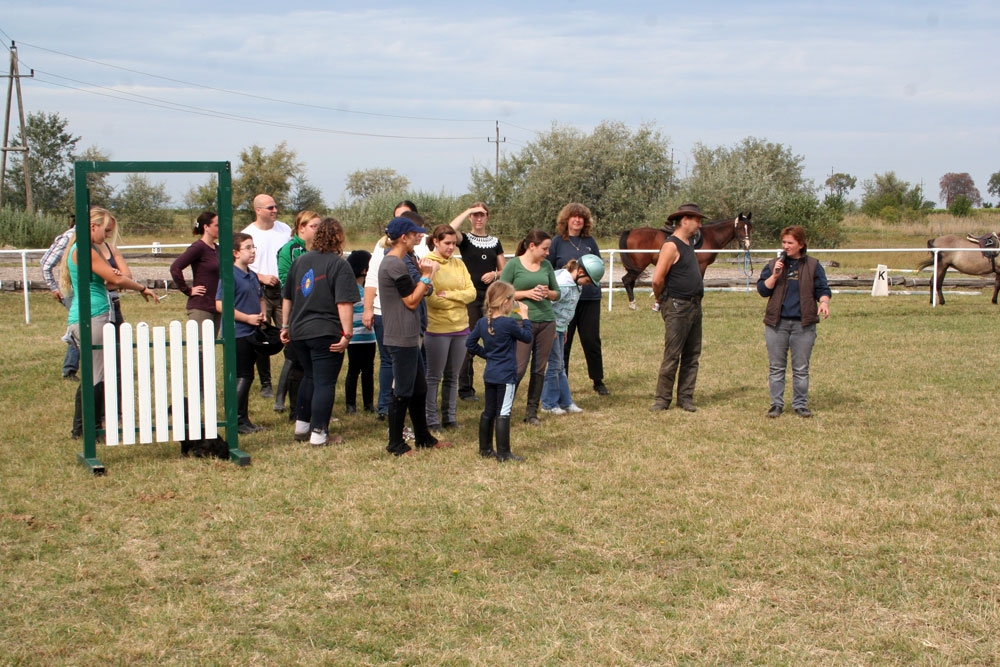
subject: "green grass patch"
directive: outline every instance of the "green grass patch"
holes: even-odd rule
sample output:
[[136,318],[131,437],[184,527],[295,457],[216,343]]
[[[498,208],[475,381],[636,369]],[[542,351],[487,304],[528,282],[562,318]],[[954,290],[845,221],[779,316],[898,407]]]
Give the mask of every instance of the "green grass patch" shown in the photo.
[[[710,293],[705,300],[704,348],[696,397],[698,412],[648,413],[662,348],[662,321],[649,310],[605,312],[602,325],[609,398],[591,392],[580,352],[573,353],[569,380],[584,414],[546,418],[538,429],[520,425],[525,396],[518,397],[511,444],[526,463],[499,466],[476,455],[478,404],[460,402],[455,448],[398,460],[385,454],[385,426],[366,414],[345,415],[339,388],[334,429],[349,440],[344,446],[316,449],[292,441],[290,425],[254,394],[250,413],[268,431],[241,439],[253,466],[180,458],[178,444],[97,448],[109,475],[95,479],[75,462],[80,445],[69,438],[73,390],[59,375],[65,310],[49,299],[32,299],[32,324],[24,325],[20,295],[0,295],[3,340],[0,429],[0,657],[12,664],[588,664],[993,664],[1000,653],[1000,505],[996,491],[1000,457],[992,436],[1000,403],[993,386],[996,310],[985,297],[957,297],[935,310],[921,297],[834,296],[831,318],[822,323],[812,363],[811,419],[765,419],[768,402],[761,299],[754,294]],[[183,315],[183,300],[154,307],[129,294],[124,307],[129,320],[160,324]]]

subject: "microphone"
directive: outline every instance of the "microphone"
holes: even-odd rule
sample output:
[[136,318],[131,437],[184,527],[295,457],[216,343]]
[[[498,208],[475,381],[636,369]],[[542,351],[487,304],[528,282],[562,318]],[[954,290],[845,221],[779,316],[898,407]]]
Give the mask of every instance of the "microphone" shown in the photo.
[[783,251],[778,255],[778,260],[784,264],[786,264],[788,259],[788,255],[787,252]]

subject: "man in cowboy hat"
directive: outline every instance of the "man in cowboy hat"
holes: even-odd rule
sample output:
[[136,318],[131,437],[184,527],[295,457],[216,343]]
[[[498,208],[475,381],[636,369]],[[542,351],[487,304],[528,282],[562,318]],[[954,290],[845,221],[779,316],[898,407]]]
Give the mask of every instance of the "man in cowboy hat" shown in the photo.
[[665,328],[664,352],[651,412],[669,410],[675,378],[677,376],[677,404],[688,412],[696,412],[693,396],[698,371],[702,334],[701,300],[704,292],[703,281],[696,255],[690,243],[700,228],[705,216],[696,204],[686,203],[666,218],[676,225],[672,235],[667,238],[660,250],[652,278],[653,290]]

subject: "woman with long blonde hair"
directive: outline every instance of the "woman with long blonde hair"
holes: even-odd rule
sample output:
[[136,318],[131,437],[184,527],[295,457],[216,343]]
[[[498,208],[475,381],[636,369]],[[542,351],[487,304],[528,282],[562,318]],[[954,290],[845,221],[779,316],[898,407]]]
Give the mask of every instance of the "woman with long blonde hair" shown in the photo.
[[[91,273],[89,282],[91,335],[92,346],[103,346],[103,326],[111,320],[111,303],[108,286],[116,290],[130,289],[140,292],[147,301],[151,298],[158,304],[159,299],[154,292],[111,266],[102,252],[102,248],[106,243],[108,227],[117,228],[116,221],[108,210],[93,206],[90,211],[90,251]],[[60,279],[63,293],[73,292],[74,297],[68,316],[70,334],[76,344],[80,346],[80,302],[78,288],[77,247],[73,244],[64,254],[63,260],[64,264]],[[95,348],[92,352],[93,382],[97,422],[99,426],[104,410],[104,376],[103,351]],[[82,386],[77,391],[72,437],[77,438],[82,434]]]

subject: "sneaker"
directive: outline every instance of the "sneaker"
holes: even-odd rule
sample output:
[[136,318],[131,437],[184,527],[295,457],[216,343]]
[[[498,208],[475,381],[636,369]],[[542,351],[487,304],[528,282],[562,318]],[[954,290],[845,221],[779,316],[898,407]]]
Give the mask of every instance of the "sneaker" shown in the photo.
[[540,426],[542,422],[536,417],[526,417],[523,421],[527,424],[534,426]]
[[660,403],[655,403],[650,406],[649,411],[652,412],[666,411],[669,410],[669,404],[665,405]]
[[574,403],[571,403],[570,405],[564,408],[564,412],[572,414],[581,413],[585,411]]
[[811,418],[813,415],[811,411],[807,408],[803,407],[804,408],[796,408],[795,411],[798,416],[802,418]]
[[475,402],[479,401],[479,397],[478,396],[474,394],[469,394],[471,395],[465,395],[460,397],[461,400],[471,402]]
[[68,380],[74,382],[80,382],[77,372],[73,371],[63,375],[63,379]]
[[680,403],[680,407],[685,411],[693,413],[697,411],[696,406],[692,403],[687,402],[683,403]]
[[293,439],[298,442],[303,442],[310,439],[311,431],[309,422],[300,421],[296,421]]
[[453,430],[459,428],[459,424],[454,421],[445,421],[442,426],[444,430]]
[[783,410],[781,406],[775,405],[771,405],[767,413],[766,417],[772,419],[777,418],[781,415]]
[[544,413],[555,415],[563,415],[567,414],[567,410],[557,406],[551,407],[553,408],[548,408],[542,407],[541,410]]

